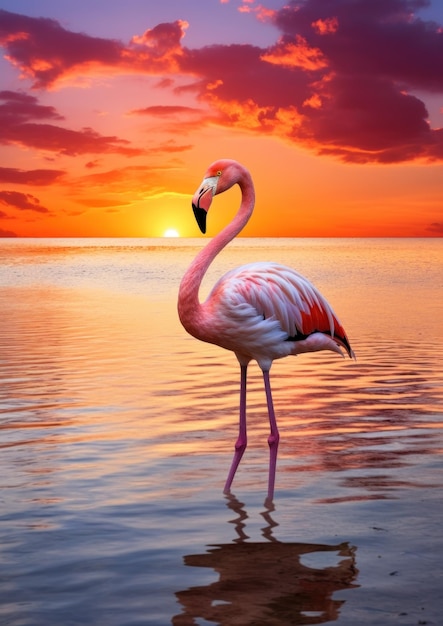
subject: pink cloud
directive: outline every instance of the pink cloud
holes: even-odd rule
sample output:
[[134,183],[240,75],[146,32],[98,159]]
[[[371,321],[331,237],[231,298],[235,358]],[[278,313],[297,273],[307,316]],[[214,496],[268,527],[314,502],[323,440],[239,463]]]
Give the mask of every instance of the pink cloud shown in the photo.
[[255,14],[256,18],[260,21],[265,22],[269,21],[274,16],[275,10],[267,8],[261,4],[255,4],[255,0],[243,0],[243,3],[239,6],[237,10],[241,13],[246,13]]

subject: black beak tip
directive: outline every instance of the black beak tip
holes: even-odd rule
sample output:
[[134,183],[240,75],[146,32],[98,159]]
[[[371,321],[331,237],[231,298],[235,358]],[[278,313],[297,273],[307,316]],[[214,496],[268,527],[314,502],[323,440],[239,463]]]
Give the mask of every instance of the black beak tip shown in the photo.
[[197,223],[202,233],[205,234],[206,232],[206,220],[207,214],[206,210],[203,209],[193,204],[192,206]]

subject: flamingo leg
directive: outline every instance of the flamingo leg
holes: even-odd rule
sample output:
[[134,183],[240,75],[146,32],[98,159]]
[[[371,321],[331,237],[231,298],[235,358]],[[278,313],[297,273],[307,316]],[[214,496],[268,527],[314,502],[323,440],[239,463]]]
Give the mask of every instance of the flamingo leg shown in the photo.
[[224,488],[224,493],[229,493],[232,482],[241,459],[247,446],[246,408],[246,392],[247,370],[247,365],[241,365],[240,399],[239,424],[239,433],[238,438],[235,444],[235,451],[230,470]]
[[268,494],[266,502],[270,503],[273,499],[274,493],[275,480],[277,456],[279,441],[279,432],[277,426],[273,403],[271,390],[269,370],[263,370],[263,376],[267,402],[270,427],[270,434],[268,438],[268,442],[270,451],[269,474],[268,483]]

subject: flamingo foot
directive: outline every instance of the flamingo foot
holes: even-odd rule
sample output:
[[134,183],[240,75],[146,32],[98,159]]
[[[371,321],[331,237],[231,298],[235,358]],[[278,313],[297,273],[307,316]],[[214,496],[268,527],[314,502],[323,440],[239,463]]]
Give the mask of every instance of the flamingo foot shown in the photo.
[[247,374],[247,364],[240,364],[241,369],[240,386],[240,403],[239,426],[239,431],[238,438],[236,442],[234,455],[230,470],[225,484],[224,491],[225,494],[229,493],[234,476],[247,446],[246,410],[246,396]]
[[225,494],[230,492],[231,485],[233,481],[236,471],[239,465],[245,450],[247,446],[247,440],[246,436],[239,436],[236,442],[234,455],[230,470],[225,484],[224,491]]
[[263,370],[263,377],[267,401],[270,430],[270,434],[268,438],[268,443],[270,451],[269,473],[268,480],[268,493],[266,503],[272,503],[274,495],[276,468],[278,448],[280,436],[277,426],[273,404],[272,397],[269,373],[269,370]]
[[276,469],[277,457],[279,441],[279,434],[277,430],[276,432],[270,435],[268,439],[268,443],[270,451],[269,473],[268,480],[268,493],[267,497],[265,501],[268,505],[272,503],[274,495]]

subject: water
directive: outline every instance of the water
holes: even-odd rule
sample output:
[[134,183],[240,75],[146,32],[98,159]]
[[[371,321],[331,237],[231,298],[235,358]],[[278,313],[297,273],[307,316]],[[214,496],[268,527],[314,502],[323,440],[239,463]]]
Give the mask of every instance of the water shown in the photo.
[[443,242],[439,240],[238,240],[217,259],[204,284],[204,293],[222,272],[246,261],[271,259],[293,266],[309,278],[328,298],[347,330],[358,362],[327,353],[309,354],[276,362],[271,372],[281,438],[274,504],[265,506],[268,461],[266,408],[259,369],[251,365],[249,396],[249,444],[229,497],[221,494],[237,434],[238,368],[234,355],[186,336],[176,316],[176,297],[180,278],[204,240],[4,240],[0,241],[0,623],[10,626],[257,625],[338,623],[344,625],[441,623],[442,537],[443,296]]

